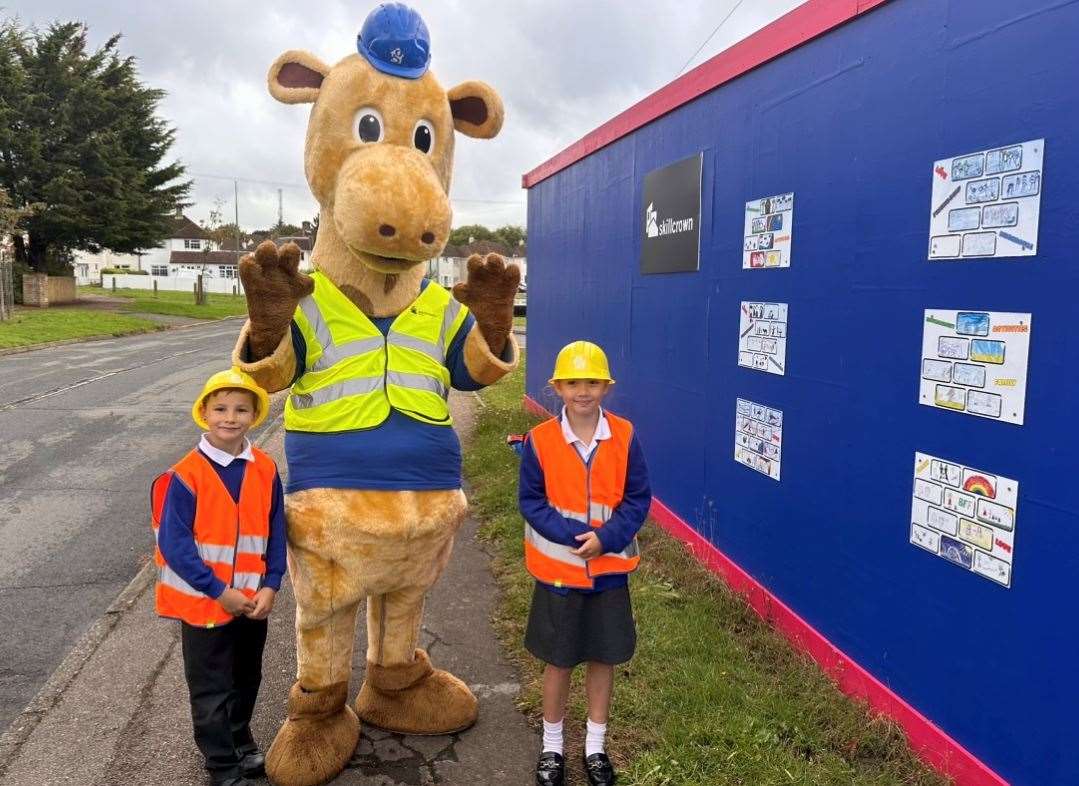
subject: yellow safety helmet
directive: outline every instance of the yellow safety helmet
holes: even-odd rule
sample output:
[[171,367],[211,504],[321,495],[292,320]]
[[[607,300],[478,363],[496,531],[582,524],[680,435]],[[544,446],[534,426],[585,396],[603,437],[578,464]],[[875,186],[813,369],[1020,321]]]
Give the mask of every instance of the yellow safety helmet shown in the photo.
[[557,355],[553,376],[549,381],[552,385],[555,381],[577,379],[591,379],[604,380],[613,385],[615,381],[610,374],[608,360],[603,350],[596,344],[582,340],[578,340],[564,346]]
[[228,370],[215,373],[206,382],[200,394],[197,398],[192,408],[192,416],[196,424],[203,430],[210,428],[201,413],[203,404],[208,396],[223,389],[240,389],[247,390],[255,394],[257,401],[257,411],[252,427],[256,427],[264,421],[268,414],[269,408],[269,397],[266,391],[248,374],[235,367]]

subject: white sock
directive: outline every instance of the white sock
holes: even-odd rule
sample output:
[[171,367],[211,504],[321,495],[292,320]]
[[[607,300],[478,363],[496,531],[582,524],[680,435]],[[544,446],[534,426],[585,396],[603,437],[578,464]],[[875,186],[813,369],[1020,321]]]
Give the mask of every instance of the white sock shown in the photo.
[[543,724],[543,745],[542,752],[553,752],[563,755],[563,720],[551,724],[544,719]]
[[596,753],[604,753],[605,736],[607,728],[607,724],[596,723],[588,718],[586,728],[585,751],[586,757]]

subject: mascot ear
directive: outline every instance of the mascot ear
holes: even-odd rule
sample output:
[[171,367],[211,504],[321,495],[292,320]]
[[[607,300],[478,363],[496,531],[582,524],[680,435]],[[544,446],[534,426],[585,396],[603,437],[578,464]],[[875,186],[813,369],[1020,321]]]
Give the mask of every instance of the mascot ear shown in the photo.
[[499,133],[504,119],[504,111],[502,101],[494,89],[485,83],[477,81],[467,81],[449,90],[448,94],[455,130],[470,137],[486,139],[492,138]]
[[278,57],[269,69],[268,84],[270,94],[279,101],[285,103],[312,103],[317,99],[323,79],[331,69],[315,56],[307,52],[298,50],[290,50]]

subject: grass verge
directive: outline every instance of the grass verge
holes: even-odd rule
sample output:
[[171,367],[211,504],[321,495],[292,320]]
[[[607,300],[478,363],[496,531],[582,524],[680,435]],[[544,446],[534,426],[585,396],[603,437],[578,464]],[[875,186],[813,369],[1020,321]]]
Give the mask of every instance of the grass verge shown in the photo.
[[116,336],[153,331],[162,327],[153,322],[124,314],[105,312],[95,309],[65,308],[50,309],[18,308],[11,319],[0,323],[0,349],[28,346],[55,341],[103,336]]
[[245,316],[247,312],[246,298],[242,295],[207,293],[208,301],[206,305],[195,305],[193,292],[169,291],[160,290],[155,298],[153,290],[123,289],[113,290],[109,288],[95,287],[80,288],[80,290],[97,294],[114,295],[128,300],[124,307],[126,311],[187,317],[199,319],[215,319],[233,316]]
[[[701,786],[799,784],[938,786],[947,782],[914,758],[901,731],[891,721],[871,715],[865,706],[844,697],[810,660],[795,651],[677,541],[651,522],[641,532],[642,565],[631,581],[639,644],[634,660],[617,669],[608,745],[624,786]],[[463,460],[473,508],[481,522],[481,536],[492,544],[497,578],[504,589],[495,624],[508,654],[519,666],[522,677],[521,708],[537,723],[541,714],[540,665],[521,645],[533,582],[523,569],[521,526],[516,504],[517,462],[504,443],[505,434],[526,432],[537,420],[521,410],[523,363],[521,371],[482,393],[485,406],[481,408]],[[574,767],[582,748],[585,706],[578,672],[567,718],[567,761]],[[573,770],[569,782],[583,785],[583,774]]]

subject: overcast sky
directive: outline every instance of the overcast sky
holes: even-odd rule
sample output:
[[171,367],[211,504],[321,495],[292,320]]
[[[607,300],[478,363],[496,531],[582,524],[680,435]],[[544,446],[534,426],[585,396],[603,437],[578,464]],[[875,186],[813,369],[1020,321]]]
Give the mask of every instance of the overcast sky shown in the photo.
[[[500,92],[507,110],[502,133],[493,140],[458,139],[453,187],[454,225],[478,223],[493,227],[526,223],[525,195],[519,178],[601,124],[672,80],[689,60],[691,69],[800,4],[801,0],[687,0],[678,3],[604,0],[553,0],[520,2],[500,0],[415,0],[432,36],[432,70],[446,89],[469,78],[485,80]],[[178,131],[174,151],[195,183],[188,215],[203,223],[217,199],[224,200],[225,222],[233,217],[233,178],[240,178],[239,223],[247,230],[275,224],[281,187],[285,222],[297,224],[314,216],[318,209],[306,186],[302,165],[303,144],[309,106],[279,104],[266,93],[265,78],[270,63],[286,49],[306,49],[331,64],[355,50],[355,36],[375,2],[191,0],[156,3],[127,0],[7,0],[0,15],[43,27],[56,20],[86,22],[95,48],[113,33],[122,33],[121,52],[136,57],[143,82],[168,91],[159,111]]]

